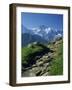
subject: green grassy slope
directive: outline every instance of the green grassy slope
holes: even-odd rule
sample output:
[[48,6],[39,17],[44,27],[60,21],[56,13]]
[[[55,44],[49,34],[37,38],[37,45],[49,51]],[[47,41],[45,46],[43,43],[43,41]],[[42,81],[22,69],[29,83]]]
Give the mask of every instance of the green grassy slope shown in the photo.
[[51,63],[50,72],[49,71],[50,75],[62,75],[63,73],[63,41],[61,40],[59,41],[57,41],[54,45],[53,43],[50,47],[54,50],[53,57],[52,55],[53,59]]
[[[36,64],[37,59],[34,58],[37,56],[41,56],[39,60],[38,58],[38,61],[42,59],[41,63],[42,62],[44,61],[45,62],[44,58],[42,58],[43,56],[47,58],[45,59],[49,59],[51,57],[52,60],[50,60],[52,61],[47,63],[51,64],[47,67],[49,71],[48,74],[49,75],[62,75],[63,73],[63,40],[62,39],[55,42],[56,43],[51,43],[46,46],[42,44],[36,43],[38,44],[30,44],[27,46],[22,48],[22,64],[23,66],[21,67],[26,68],[24,66],[28,67],[29,66],[30,67],[33,63]],[[50,54],[52,56],[49,56],[49,52]],[[48,57],[46,55],[47,53]],[[50,51],[51,50],[53,51]],[[38,67],[39,69],[39,66]]]
[[26,65],[30,65],[31,63],[32,62],[36,62],[34,60],[36,59],[34,59],[36,55],[42,52],[47,49],[47,47],[41,44],[30,44],[30,46],[23,47],[22,50],[22,64]]

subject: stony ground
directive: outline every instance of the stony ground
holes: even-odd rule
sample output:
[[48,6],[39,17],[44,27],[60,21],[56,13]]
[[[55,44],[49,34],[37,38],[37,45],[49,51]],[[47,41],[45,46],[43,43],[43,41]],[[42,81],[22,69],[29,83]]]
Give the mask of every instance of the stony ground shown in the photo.
[[[60,41],[58,41],[49,46],[47,47],[49,47],[51,51],[49,51],[42,55],[37,56],[34,58],[36,61],[34,64],[29,67],[25,68],[22,67],[22,77],[30,77],[33,76],[31,77],[36,76],[46,76],[50,75],[49,71],[50,71],[52,65],[53,65],[52,61],[53,63],[54,59],[53,57],[57,57],[58,55],[58,50],[59,52],[58,47],[61,45],[62,41],[61,39]],[[62,70],[62,67],[60,67],[58,66],[57,69],[59,67],[59,69],[61,68]],[[60,63],[62,61],[58,62],[59,63],[58,65],[60,65]],[[58,73],[61,74],[61,73],[57,71],[58,72],[57,75]],[[56,60],[58,61],[58,59]],[[61,66],[62,66],[62,65],[61,64]]]
[[50,52],[49,52],[47,53],[40,57],[41,56],[36,56],[35,59],[36,59],[36,63],[31,66],[32,67],[25,68],[23,69],[22,76],[46,76],[50,74],[48,73],[49,71],[50,62],[52,61],[52,54],[54,53]]

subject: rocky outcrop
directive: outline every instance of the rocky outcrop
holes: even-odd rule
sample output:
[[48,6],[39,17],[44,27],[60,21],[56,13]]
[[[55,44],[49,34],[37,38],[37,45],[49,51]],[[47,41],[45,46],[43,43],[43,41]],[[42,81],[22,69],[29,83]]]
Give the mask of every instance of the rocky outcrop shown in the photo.
[[23,67],[22,74],[23,78],[24,76],[28,77],[26,76],[45,76],[49,75],[49,69],[51,68],[49,68],[51,64],[52,58],[52,54],[54,53],[51,52],[49,52],[47,53],[42,56],[37,56],[35,57],[36,61],[37,62],[30,67],[24,68]]

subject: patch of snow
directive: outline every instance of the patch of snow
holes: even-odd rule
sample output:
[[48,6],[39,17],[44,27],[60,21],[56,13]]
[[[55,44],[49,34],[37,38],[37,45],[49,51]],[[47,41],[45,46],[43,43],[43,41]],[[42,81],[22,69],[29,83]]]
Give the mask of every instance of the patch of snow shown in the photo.
[[48,34],[51,30],[51,28],[49,27],[45,29],[45,32]]

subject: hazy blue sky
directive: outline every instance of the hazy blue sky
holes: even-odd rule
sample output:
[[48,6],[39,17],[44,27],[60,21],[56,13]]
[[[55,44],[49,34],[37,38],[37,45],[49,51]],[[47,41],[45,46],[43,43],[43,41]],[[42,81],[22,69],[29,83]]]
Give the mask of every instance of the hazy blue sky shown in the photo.
[[22,23],[25,27],[29,28],[33,28],[37,27],[41,25],[46,25],[55,29],[59,29],[57,30],[61,29],[62,31],[63,27],[63,15],[53,14],[46,14],[32,13],[28,13],[22,12],[21,15],[21,25]]

